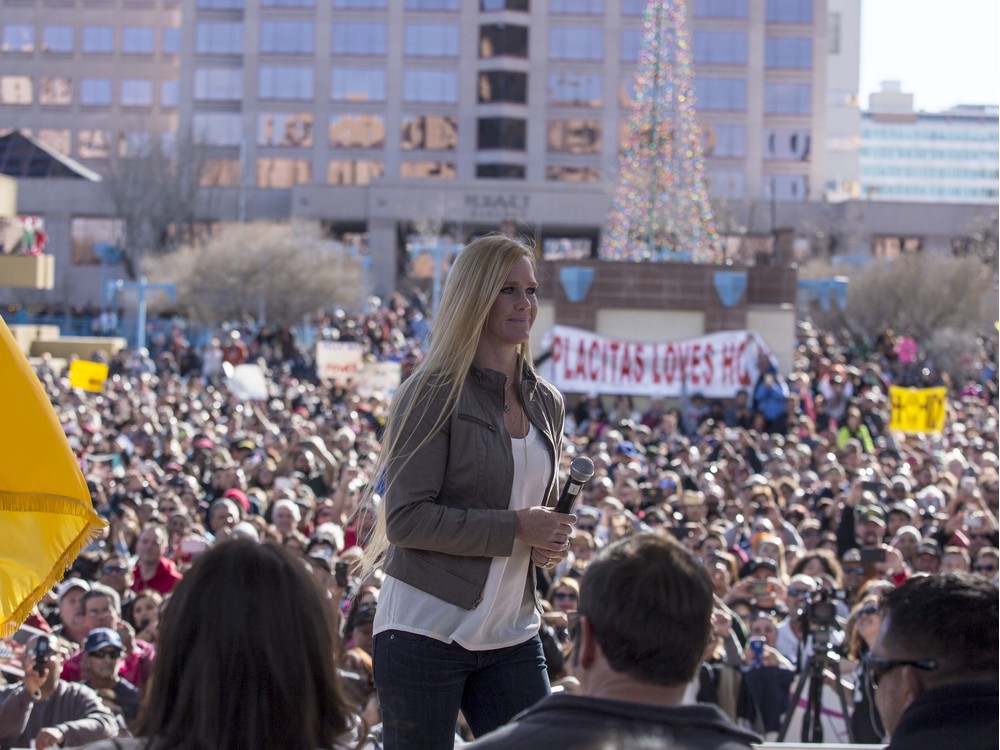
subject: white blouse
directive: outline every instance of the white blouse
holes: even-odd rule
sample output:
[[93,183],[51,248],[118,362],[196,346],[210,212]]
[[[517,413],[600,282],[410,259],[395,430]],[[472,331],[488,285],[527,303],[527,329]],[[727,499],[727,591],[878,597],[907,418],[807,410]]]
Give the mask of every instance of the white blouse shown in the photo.
[[[511,555],[492,559],[481,601],[477,608],[469,610],[444,602],[436,597],[390,576],[386,577],[380,593],[373,631],[398,630],[424,635],[448,643],[455,642],[469,650],[499,649],[522,643],[536,634],[540,625],[540,619],[528,581],[531,548],[516,538]],[[515,470],[508,509],[519,510],[539,505],[549,482],[552,468],[549,452],[540,433],[531,425],[524,439],[510,438]]]

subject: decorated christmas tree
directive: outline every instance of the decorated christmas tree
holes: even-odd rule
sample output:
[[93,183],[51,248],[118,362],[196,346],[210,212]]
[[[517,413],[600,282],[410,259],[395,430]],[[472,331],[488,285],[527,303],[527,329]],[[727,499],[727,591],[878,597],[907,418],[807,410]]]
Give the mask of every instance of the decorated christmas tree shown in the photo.
[[692,51],[686,24],[684,0],[649,0],[644,13],[643,40],[636,72],[633,109],[627,124],[627,137],[620,163],[620,179],[604,232],[600,255],[606,260],[719,262],[722,258],[721,241],[715,229],[704,177],[704,163],[692,81]]

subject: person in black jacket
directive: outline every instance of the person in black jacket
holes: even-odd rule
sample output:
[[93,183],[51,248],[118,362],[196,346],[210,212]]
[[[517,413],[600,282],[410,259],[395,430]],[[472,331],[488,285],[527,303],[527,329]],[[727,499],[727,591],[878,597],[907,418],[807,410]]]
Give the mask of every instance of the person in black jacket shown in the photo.
[[1000,660],[998,656],[998,589],[991,582],[972,574],[958,572],[912,578],[887,594],[882,602],[883,620],[868,662],[868,670],[875,693],[875,701],[891,741],[887,750],[910,750],[939,747],[961,747],[967,750],[996,749],[999,728],[998,711]]
[[468,745],[469,750],[579,748],[683,747],[704,750],[744,750],[761,738],[734,725],[716,704],[683,705],[685,691],[696,674],[712,634],[713,586],[707,571],[677,540],[644,532],[612,544],[595,557],[582,577],[573,656],[575,673],[581,682],[583,695],[552,695],[518,715],[507,725]]

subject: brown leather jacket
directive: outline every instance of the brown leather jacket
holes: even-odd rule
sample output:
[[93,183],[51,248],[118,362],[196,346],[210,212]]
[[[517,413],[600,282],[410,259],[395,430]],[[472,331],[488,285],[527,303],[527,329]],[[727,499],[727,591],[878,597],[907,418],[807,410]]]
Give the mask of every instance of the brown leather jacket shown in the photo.
[[[516,529],[515,511],[508,509],[514,469],[510,438],[503,422],[504,374],[471,366],[455,410],[437,433],[408,461],[395,462],[387,469],[386,514],[388,539],[391,544],[387,560],[386,573],[456,606],[471,610],[479,604],[492,558],[511,555]],[[552,459],[552,479],[539,504],[553,506],[558,498],[558,471],[565,410],[560,392],[526,368],[522,377],[521,396],[531,423],[541,432]],[[428,404],[416,403],[410,422],[414,426],[403,441],[403,455],[424,438],[442,409],[443,394],[418,394]],[[533,585],[534,569],[529,576]]]

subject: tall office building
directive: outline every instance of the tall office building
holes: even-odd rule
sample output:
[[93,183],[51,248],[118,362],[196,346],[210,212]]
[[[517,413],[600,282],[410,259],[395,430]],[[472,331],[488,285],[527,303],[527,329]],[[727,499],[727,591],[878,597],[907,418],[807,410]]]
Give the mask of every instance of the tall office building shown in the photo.
[[[618,156],[631,99],[646,0],[178,0],[1,0],[0,128],[23,128],[101,173],[106,171],[120,149],[152,132],[192,138],[209,148],[201,180],[219,190],[206,219],[306,217],[326,221],[334,231],[367,232],[378,278],[390,283],[403,239],[414,230],[463,236],[509,222],[554,247],[595,248],[618,176]],[[826,181],[828,0],[687,0],[698,114],[701,125],[710,193],[720,207],[821,201]]]
[[1000,119],[997,106],[959,105],[942,112],[916,112],[913,106],[913,95],[903,91],[899,82],[885,82],[881,91],[870,95],[868,111],[863,114],[861,164],[862,190],[868,199],[878,201],[981,204],[997,205],[1000,183],[998,139],[1000,135]]

